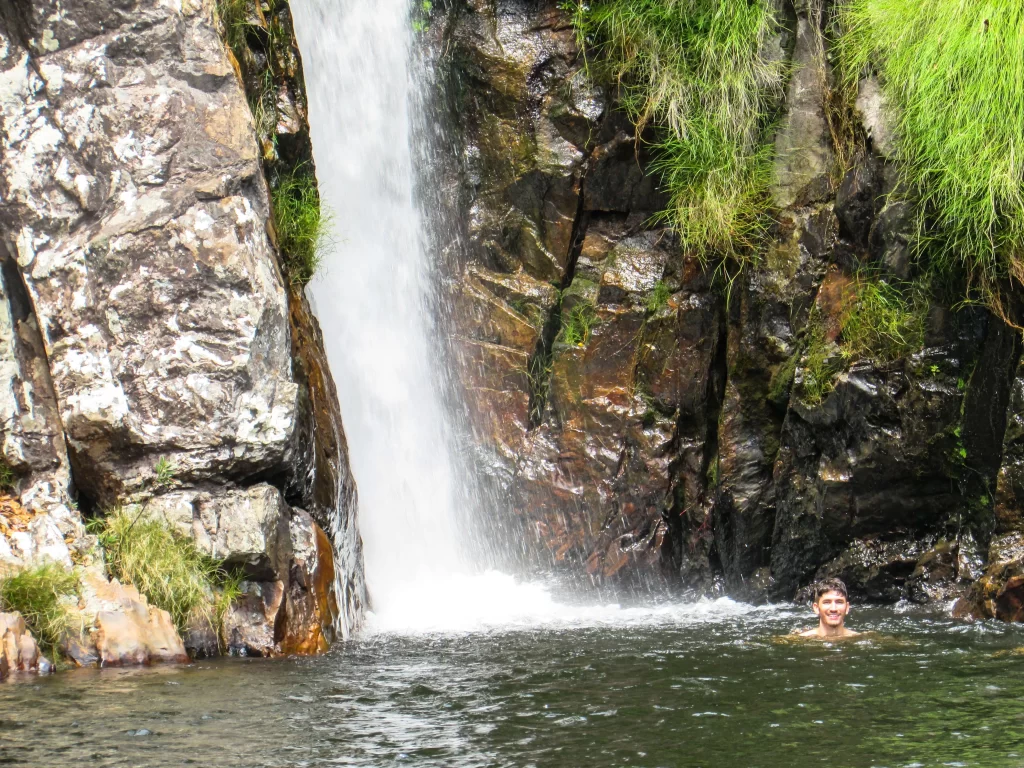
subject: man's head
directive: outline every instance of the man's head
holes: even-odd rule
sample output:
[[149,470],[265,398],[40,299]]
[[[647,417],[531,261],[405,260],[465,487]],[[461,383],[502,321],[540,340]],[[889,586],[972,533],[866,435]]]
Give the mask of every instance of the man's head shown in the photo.
[[815,595],[813,607],[814,612],[818,615],[822,628],[837,630],[842,628],[850,608],[845,584],[839,579],[832,578],[824,580],[815,585]]

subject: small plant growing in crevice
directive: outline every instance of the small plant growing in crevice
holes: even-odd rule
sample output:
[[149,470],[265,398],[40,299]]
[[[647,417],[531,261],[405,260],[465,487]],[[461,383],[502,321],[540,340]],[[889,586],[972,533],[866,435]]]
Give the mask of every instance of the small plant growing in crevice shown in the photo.
[[880,279],[858,275],[854,282],[855,296],[841,319],[842,353],[849,360],[869,358],[882,362],[890,362],[917,351],[923,345],[925,316],[928,307],[922,286],[913,285],[898,286]]
[[836,375],[851,363],[863,359],[870,359],[883,364],[893,362],[918,351],[924,344],[925,317],[928,307],[924,286],[916,284],[894,285],[869,274],[858,273],[843,298],[844,304],[838,319],[839,333],[835,342],[828,341],[818,310],[812,311],[805,333],[805,347],[800,369],[800,395],[804,402],[814,406],[821,403],[834,388]]
[[671,294],[671,290],[663,280],[659,280],[656,284],[647,298],[646,307],[649,312],[655,313],[667,305]]
[[173,484],[177,468],[170,460],[165,457],[159,457],[155,464],[154,469],[157,483],[163,487],[167,487]]
[[596,307],[591,301],[583,299],[575,302],[567,312],[563,311],[561,318],[562,322],[558,340],[566,344],[574,346],[585,346],[589,340],[592,329],[597,320]]
[[0,573],[0,611],[20,613],[44,653],[56,663],[61,640],[70,628],[72,619],[65,601],[69,598],[76,598],[79,590],[79,580],[76,574],[55,563],[47,563],[37,567],[16,572]]
[[413,6],[411,25],[414,32],[421,33],[427,30],[429,26],[429,18],[433,8],[433,3],[429,0],[421,0]]
[[805,332],[805,351],[798,370],[798,395],[807,405],[817,406],[835,389],[835,378],[841,369],[841,356],[836,345],[826,340],[824,328],[816,314],[812,314]]
[[542,349],[531,358],[527,372],[529,391],[529,421],[531,426],[539,425],[543,417],[543,413],[550,389],[552,368],[553,364],[552,355]]
[[163,521],[141,517],[141,513],[130,514],[125,508],[118,507],[104,517],[91,521],[90,530],[97,535],[106,555],[108,568],[113,576],[139,590],[152,604],[169,612],[174,623],[180,632],[184,632],[193,620],[205,618],[215,623],[223,620],[227,608],[218,605],[218,592],[223,596],[225,587],[230,587],[236,596],[240,578],[226,570],[222,563],[199,551],[192,540],[180,534]]
[[17,481],[17,476],[10,464],[2,457],[0,457],[0,491],[9,492],[13,490]]
[[330,216],[323,210],[315,177],[301,171],[279,178],[272,191],[272,202],[274,226],[288,276],[292,283],[304,286],[314,276],[329,245]]

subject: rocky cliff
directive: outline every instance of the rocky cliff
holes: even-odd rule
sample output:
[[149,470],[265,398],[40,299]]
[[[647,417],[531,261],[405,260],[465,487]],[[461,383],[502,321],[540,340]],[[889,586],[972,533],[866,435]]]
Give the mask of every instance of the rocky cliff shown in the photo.
[[[859,599],[929,601],[954,594],[979,575],[990,536],[1020,526],[1017,486],[1020,334],[993,313],[930,297],[918,308],[917,347],[894,355],[839,355],[836,344],[844,309],[864,288],[859,278],[865,266],[890,279],[907,277],[912,215],[897,194],[892,131],[877,78],[862,80],[841,126],[836,115],[837,74],[833,72],[827,3],[780,3],[778,32],[767,43],[786,61],[787,79],[774,124],[770,230],[749,268],[728,277],[658,221],[668,202],[649,154],[657,124],[639,133],[621,105],[617,84],[595,76],[600,62],[584,56],[567,9],[553,0],[462,0],[433,15],[423,39],[439,53],[444,104],[457,146],[450,204],[460,225],[451,245],[461,256],[452,266],[455,347],[484,471],[511,501],[510,521],[531,543],[532,558],[607,585],[652,584],[699,594],[790,598],[817,576],[842,576]],[[824,365],[831,372],[827,388],[813,389]]]
[[[274,237],[264,162],[238,66],[221,40],[212,2],[5,2],[0,43],[0,136],[0,253],[2,280],[0,360],[3,460],[10,469],[9,489],[28,513],[0,535],[0,564],[20,569],[48,559],[102,571],[102,554],[82,524],[119,506],[177,527],[203,551],[242,571],[242,594],[226,623],[231,650],[259,654],[323,650],[336,632],[357,623],[363,604],[360,549],[354,519],[356,502],[338,406],[316,325],[298,285],[285,277]],[[320,527],[329,531],[342,558],[335,580],[334,551]],[[302,129],[281,120],[282,142]]]

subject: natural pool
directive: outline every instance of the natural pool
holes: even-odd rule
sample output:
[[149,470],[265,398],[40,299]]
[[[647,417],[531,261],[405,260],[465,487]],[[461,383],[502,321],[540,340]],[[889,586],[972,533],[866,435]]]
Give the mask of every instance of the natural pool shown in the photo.
[[1024,630],[1011,625],[963,625],[939,615],[889,609],[855,610],[850,625],[881,635],[835,646],[774,641],[775,636],[809,622],[806,611],[791,607],[757,608],[721,601],[655,609],[581,612],[537,626],[508,626],[470,633],[368,634],[322,658],[269,661],[233,659],[143,670],[83,670],[0,685],[0,764],[22,766],[539,766],[678,766],[788,768],[795,765],[876,766],[1024,766],[1024,657],[1012,652],[1024,643]]

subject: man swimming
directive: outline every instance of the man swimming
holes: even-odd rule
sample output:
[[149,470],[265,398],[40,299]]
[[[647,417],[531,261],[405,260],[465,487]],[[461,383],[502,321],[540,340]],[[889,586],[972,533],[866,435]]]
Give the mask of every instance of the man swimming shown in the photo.
[[845,620],[850,608],[845,584],[840,579],[832,578],[816,583],[813,610],[820,620],[817,627],[795,633],[802,637],[828,639],[836,639],[850,637],[861,634],[845,627]]

